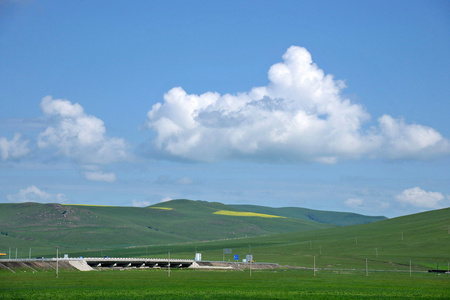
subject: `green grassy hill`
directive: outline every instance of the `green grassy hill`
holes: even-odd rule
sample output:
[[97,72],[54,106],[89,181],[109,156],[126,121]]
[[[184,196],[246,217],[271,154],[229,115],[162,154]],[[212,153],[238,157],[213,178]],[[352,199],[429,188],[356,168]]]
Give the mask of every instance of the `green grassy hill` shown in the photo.
[[[312,268],[315,255],[317,268],[323,268],[342,272],[342,270],[359,270],[364,273],[366,258],[371,270],[387,270],[408,272],[411,259],[412,271],[424,271],[437,268],[446,269],[450,258],[450,235],[449,231],[450,219],[450,207],[381,221],[373,223],[278,234],[246,238],[200,242],[201,241],[140,247],[109,249],[107,254],[111,256],[152,257],[167,257],[168,250],[174,258],[193,258],[196,252],[201,252],[204,260],[223,261],[234,261],[234,255],[239,255],[240,259],[244,258],[248,254],[253,254],[256,262],[277,262],[283,265]],[[76,255],[96,255],[96,252],[82,251]],[[232,254],[223,254],[223,248],[232,248]]]
[[[372,270],[402,270],[406,272],[409,270],[409,261],[411,260],[413,270],[424,270],[440,268],[446,270],[450,259],[450,208],[431,211],[390,219],[372,223],[300,232],[278,234],[267,236],[225,241],[219,241],[196,244],[197,251],[202,252],[204,260],[223,260],[222,248],[232,248],[233,254],[227,256],[225,260],[233,260],[233,255],[238,254],[241,258],[248,254],[253,254],[256,261],[263,262],[275,262],[294,266],[313,267],[313,256],[316,256],[316,264],[317,268],[344,269],[364,269],[366,258]],[[193,257],[193,244],[186,245],[160,246],[146,250],[153,255],[166,255],[168,247],[173,255],[181,257]]]
[[[432,211],[369,223],[346,226],[337,226],[293,217],[279,218],[243,217],[216,215],[217,210],[238,211],[238,208],[268,214],[280,213],[281,209],[250,209],[203,201],[175,200],[144,208],[84,206],[48,204],[0,204],[0,252],[8,253],[10,246],[15,257],[14,248],[19,247],[19,257],[28,257],[29,247],[33,247],[33,252],[43,256],[54,255],[54,245],[59,245],[61,253],[67,253],[71,256],[99,256],[166,257],[169,250],[173,258],[193,258],[196,252],[201,252],[204,260],[233,260],[236,253],[240,258],[252,253],[257,262],[273,262],[300,267],[312,267],[314,255],[316,259],[316,267],[335,270],[350,269],[360,270],[365,268],[366,258],[371,270],[401,270],[408,272],[410,260],[414,271],[441,268],[445,268],[450,260],[449,252],[450,246],[450,208]],[[231,248],[233,253],[224,255],[223,248]]]
[[[279,210],[281,218],[249,217],[223,215],[213,214],[219,211],[238,212],[244,211],[260,212],[262,207],[235,207],[214,202],[183,200],[174,200],[143,208],[76,205],[26,203],[16,204],[0,204],[0,252],[5,252],[12,248],[19,248],[22,253],[18,256],[26,256],[30,247],[34,248],[34,252],[57,245],[69,249],[108,249],[122,247],[131,247],[143,245],[156,245],[263,236],[277,233],[294,232],[328,228],[337,226],[332,221],[328,223],[318,222],[309,218],[290,216],[284,211]],[[347,213],[339,213],[329,212],[331,220],[339,220],[346,217]],[[375,220],[373,217],[359,216],[360,219],[354,221],[363,223]],[[279,209],[265,208],[267,214],[276,215]],[[327,212],[321,212],[324,219]],[[340,219],[333,215],[343,215]]]

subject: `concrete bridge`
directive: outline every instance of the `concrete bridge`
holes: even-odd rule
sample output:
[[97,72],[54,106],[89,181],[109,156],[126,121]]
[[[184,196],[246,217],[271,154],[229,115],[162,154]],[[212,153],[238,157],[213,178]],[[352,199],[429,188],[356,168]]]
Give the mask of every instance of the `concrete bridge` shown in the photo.
[[[13,272],[15,268],[28,268],[36,272],[41,269],[56,269],[58,262],[59,268],[69,268],[74,267],[81,271],[89,271],[95,268],[112,268],[116,269],[123,268],[146,268],[150,269],[157,268],[185,268],[208,269],[222,269],[226,270],[247,268],[250,267],[249,263],[230,262],[210,261],[197,261],[189,259],[178,259],[158,258],[124,258],[106,257],[102,258],[96,257],[80,257],[76,258],[59,258],[13,259],[0,259],[0,268],[6,268]],[[268,263],[252,263],[250,268],[265,269],[279,268],[278,264]]]
[[194,262],[194,260],[184,259],[167,259],[145,258],[91,258],[79,258],[74,260],[80,260],[84,261],[91,267],[105,267],[110,268],[117,267],[152,268],[168,268],[169,266],[172,268],[186,268],[191,266]]
[[187,268],[192,266],[195,261],[188,259],[177,259],[137,258],[115,258],[82,257],[78,258],[53,258],[19,259],[0,259],[0,268],[20,267],[21,266],[30,268],[34,270],[34,268],[48,267],[55,268],[58,261],[60,267],[69,267],[71,266],[83,271],[93,270],[93,268],[169,268]]

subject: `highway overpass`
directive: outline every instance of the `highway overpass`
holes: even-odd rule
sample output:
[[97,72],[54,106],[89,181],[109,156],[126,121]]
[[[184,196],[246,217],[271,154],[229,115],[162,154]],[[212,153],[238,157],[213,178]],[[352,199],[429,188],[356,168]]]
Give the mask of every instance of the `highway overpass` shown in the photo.
[[0,259],[0,268],[8,268],[12,267],[14,268],[22,266],[34,269],[42,267],[48,267],[55,268],[58,261],[61,267],[70,265],[83,271],[92,270],[92,268],[169,268],[186,268],[190,267],[194,264],[194,260],[186,259],[176,259],[138,258],[120,258],[108,257],[104,258],[92,257],[81,257],[77,258],[47,258],[25,259]]
[[[8,269],[12,271],[17,268],[27,268],[37,272],[44,269],[56,269],[57,261],[60,268],[69,268],[74,267],[81,271],[87,271],[104,268],[116,269],[137,268],[147,269],[168,268],[186,268],[209,269],[240,269],[249,267],[249,263],[210,261],[197,261],[190,259],[178,259],[158,258],[131,258],[109,257],[100,258],[98,257],[79,257],[77,258],[47,258],[25,259],[0,259],[0,268]],[[252,263],[252,268],[263,269],[279,268],[278,264],[270,263]]]

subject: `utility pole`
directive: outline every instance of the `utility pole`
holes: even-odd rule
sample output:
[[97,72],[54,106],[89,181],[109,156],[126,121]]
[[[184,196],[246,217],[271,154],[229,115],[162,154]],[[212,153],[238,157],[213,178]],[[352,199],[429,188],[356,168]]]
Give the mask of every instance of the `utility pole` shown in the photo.
[[366,276],[368,276],[368,260],[366,257]]
[[59,251],[58,246],[56,246],[56,278],[58,278],[59,269],[58,262],[58,255],[59,257],[58,249]]
[[314,258],[313,271],[313,276],[316,276],[316,259],[315,261],[316,256],[314,254]]
[[168,277],[170,277],[170,251],[168,251]]

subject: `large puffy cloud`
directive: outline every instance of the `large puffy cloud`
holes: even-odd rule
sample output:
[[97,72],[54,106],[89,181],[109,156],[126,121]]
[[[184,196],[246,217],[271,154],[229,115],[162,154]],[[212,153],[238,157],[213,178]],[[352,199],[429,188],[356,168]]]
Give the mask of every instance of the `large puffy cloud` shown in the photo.
[[404,190],[402,193],[396,196],[397,201],[417,207],[431,209],[440,208],[440,202],[445,198],[443,194],[439,192],[433,192],[424,190],[419,187],[415,187],[413,188]]
[[93,116],[86,114],[83,108],[78,103],[74,104],[67,100],[59,99],[54,99],[50,96],[46,96],[41,103],[41,108],[45,115],[50,117],[54,117],[56,121],[56,125],[48,127],[45,131],[40,133],[38,137],[38,147],[43,148],[47,148],[52,147],[58,149],[61,153],[77,162],[84,164],[103,164],[112,163],[124,160],[129,156],[125,140],[120,138],[111,138],[106,136],[106,130],[103,121]]
[[373,157],[386,157],[391,159],[422,158],[426,153],[441,154],[450,152],[449,142],[433,129],[419,125],[410,125],[386,115],[378,119],[379,127],[373,126],[367,131],[362,125],[371,118],[361,105],[353,103],[342,96],[343,82],[325,74],[312,60],[310,53],[304,48],[291,46],[283,56],[283,62],[273,65],[268,72],[269,85],[253,88],[249,92],[223,95],[209,92],[200,95],[188,94],[180,87],[172,88],[164,97],[164,102],[155,104],[147,114],[147,126],[157,133],[155,145],[161,152],[171,156],[189,160],[204,161],[212,161],[227,158],[250,157],[254,159],[288,161],[316,161],[324,163],[334,163],[341,159],[358,158],[365,155]]
[[30,202],[49,203],[53,202],[60,203],[65,203],[69,200],[65,195],[60,193],[56,194],[53,194],[43,191],[34,185],[33,185],[26,188],[22,189],[16,194],[11,194],[7,195],[8,201],[13,202]]
[[12,139],[10,140],[4,137],[0,137],[0,152],[2,160],[6,161],[7,160],[20,158],[26,155],[31,151],[28,147],[29,140],[23,140],[20,134],[16,133]]

